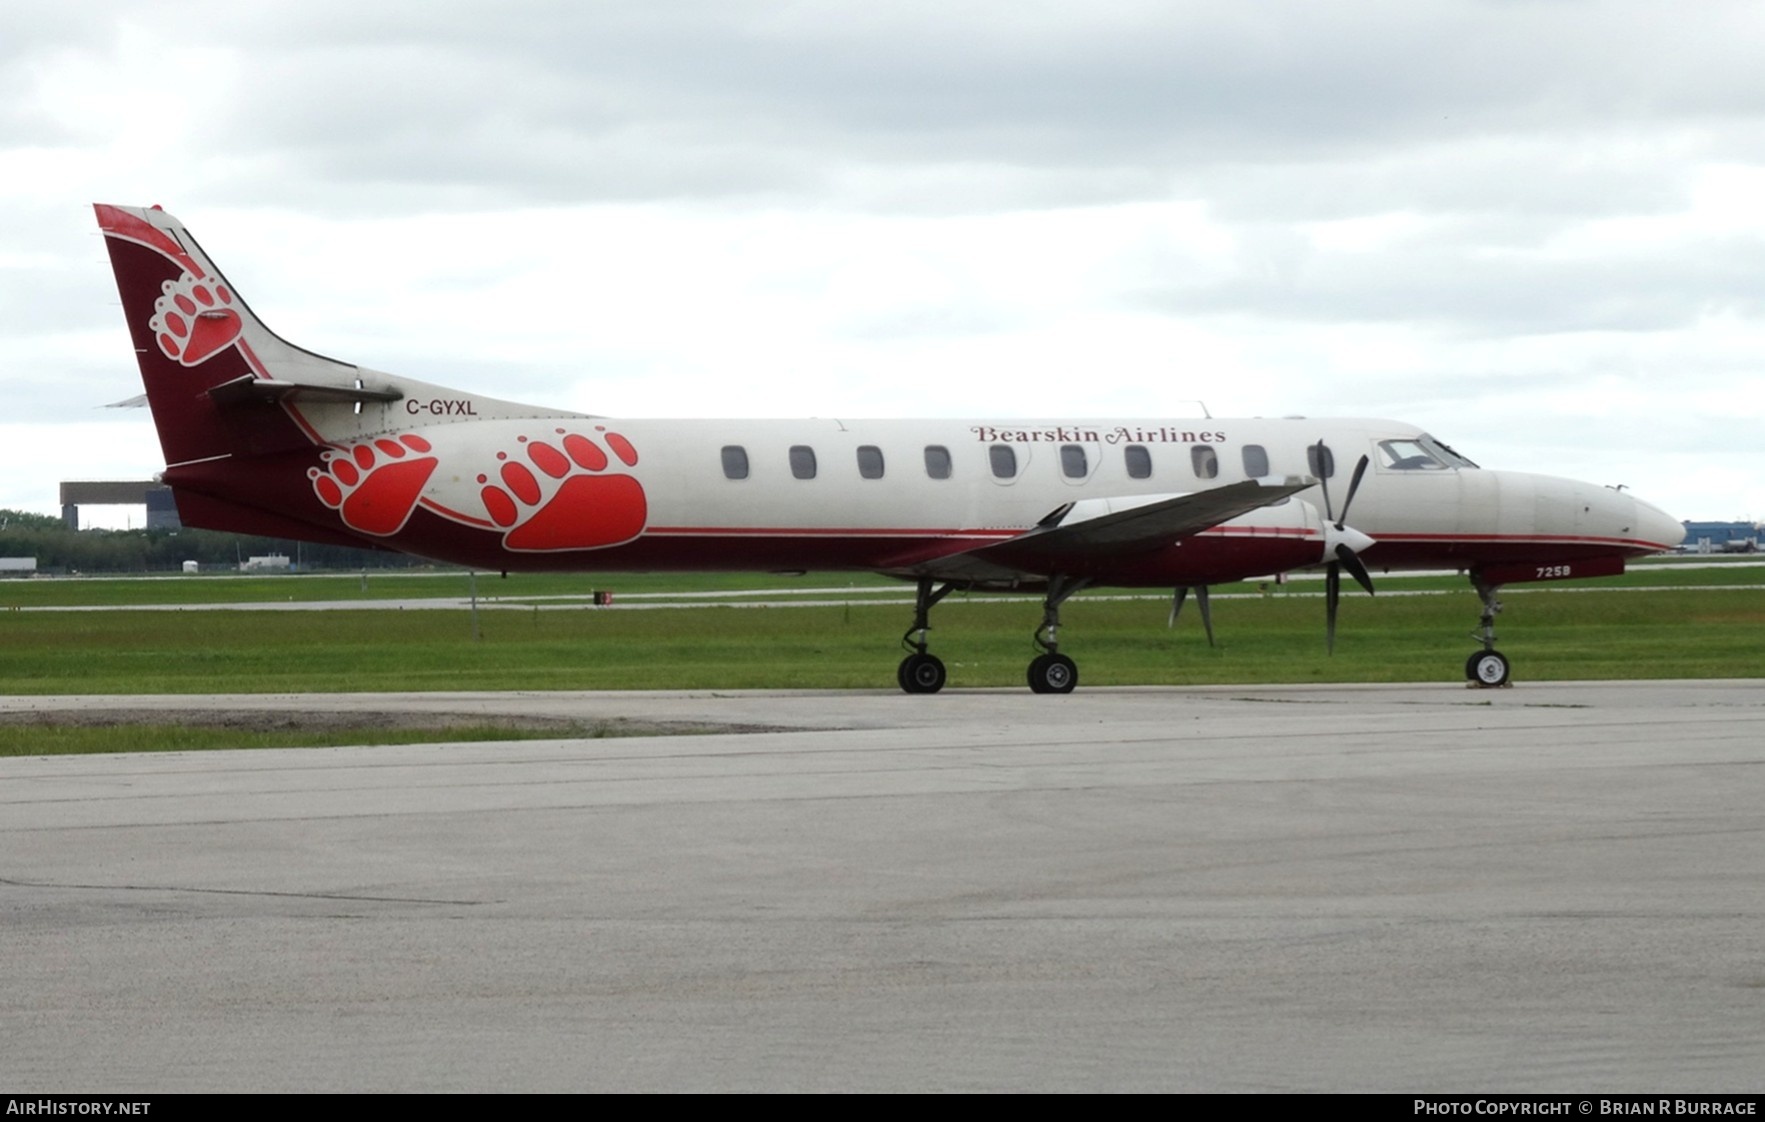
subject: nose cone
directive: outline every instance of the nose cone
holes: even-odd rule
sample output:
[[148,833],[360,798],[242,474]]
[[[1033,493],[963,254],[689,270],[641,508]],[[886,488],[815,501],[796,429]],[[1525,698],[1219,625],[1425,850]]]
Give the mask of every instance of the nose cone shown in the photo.
[[1643,545],[1656,551],[1668,551],[1677,547],[1685,537],[1684,525],[1661,509],[1639,499],[1632,499],[1634,510],[1633,532]]

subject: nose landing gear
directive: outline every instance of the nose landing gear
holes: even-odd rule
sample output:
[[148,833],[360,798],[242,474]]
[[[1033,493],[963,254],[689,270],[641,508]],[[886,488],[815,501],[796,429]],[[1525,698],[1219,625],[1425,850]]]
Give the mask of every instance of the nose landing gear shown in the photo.
[[1473,688],[1495,688],[1508,686],[1510,682],[1510,664],[1508,659],[1495,649],[1494,617],[1502,611],[1502,603],[1495,597],[1500,585],[1488,584],[1473,576],[1473,584],[1483,603],[1479,629],[1471,635],[1482,643],[1483,649],[1473,654],[1466,660],[1465,671],[1467,682]]

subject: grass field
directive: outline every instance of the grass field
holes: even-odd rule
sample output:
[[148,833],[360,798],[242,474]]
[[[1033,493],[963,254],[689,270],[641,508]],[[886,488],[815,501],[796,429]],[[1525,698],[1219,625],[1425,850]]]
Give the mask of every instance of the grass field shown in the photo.
[[[480,597],[532,606],[479,611],[477,641],[465,609],[374,610],[375,598],[463,597],[468,578],[454,575],[370,577],[364,594],[359,576],[20,581],[0,586],[0,608],[111,604],[108,611],[0,610],[0,692],[9,694],[524,689],[891,687],[909,607],[910,587],[847,574],[767,578],[480,576]],[[1208,648],[1192,605],[1174,630],[1166,627],[1168,600],[1077,596],[1063,611],[1063,648],[1079,660],[1084,685],[1258,682],[1458,680],[1479,604],[1461,578],[1384,578],[1379,597],[1345,593],[1335,656],[1324,654],[1321,583],[1299,580],[1260,596],[1251,585],[1216,588],[1214,612],[1220,647]],[[1755,676],[1765,668],[1765,567],[1684,568],[1642,565],[1616,580],[1511,587],[1497,628],[1518,679]],[[933,649],[950,665],[952,687],[1021,685],[1040,608],[1034,598],[957,594],[934,611]],[[597,587],[611,587],[628,602],[641,593],[849,587],[849,602],[819,607],[682,606],[640,611],[558,609]],[[337,611],[130,611],[124,605],[353,600],[363,608]]]
[[[911,587],[869,576],[815,574],[804,577],[554,576],[477,577],[482,610],[378,607],[378,601],[459,600],[473,585],[465,573],[431,575],[330,575],[11,581],[0,586],[0,693],[10,695],[620,689],[893,688],[898,642],[911,617]],[[1079,661],[1082,685],[1460,681],[1480,603],[1461,577],[1384,577],[1379,597],[1345,594],[1334,657],[1324,652],[1322,584],[1315,580],[1215,588],[1214,619],[1220,646],[1209,648],[1192,605],[1172,630],[1167,597],[1076,596],[1063,611],[1062,648]],[[1516,680],[1753,677],[1765,672],[1765,567],[1641,565],[1618,579],[1507,588],[1498,630]],[[0,755],[571,735],[618,735],[600,731],[346,728],[281,730],[199,729],[167,724],[72,728],[51,725],[0,725]],[[1034,597],[956,594],[934,611],[933,649],[949,666],[951,687],[1022,686],[1040,606]],[[208,609],[200,604],[272,605],[319,601],[361,604],[334,610]],[[650,604],[646,611],[581,608],[594,588],[613,588],[620,604]],[[754,606],[754,599],[789,602],[791,590],[828,590],[807,595],[821,606]]]

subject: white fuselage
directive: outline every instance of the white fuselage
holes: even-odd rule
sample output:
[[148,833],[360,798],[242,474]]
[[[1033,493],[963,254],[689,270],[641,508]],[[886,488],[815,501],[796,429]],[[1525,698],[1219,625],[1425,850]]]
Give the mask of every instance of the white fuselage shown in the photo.
[[[422,490],[421,507],[464,526],[496,527],[496,493],[514,494],[496,478],[503,465],[530,463],[535,448],[580,434],[603,444],[620,438],[632,451],[630,464],[611,457],[603,468],[567,464],[568,474],[627,479],[642,491],[643,513],[636,533],[581,548],[532,548],[510,534],[505,558],[451,557],[512,568],[561,567],[568,552],[572,568],[864,568],[935,574],[936,558],[1022,534],[1067,504],[1192,493],[1252,479],[1275,483],[1325,475],[1325,487],[1234,519],[1196,538],[1305,537],[1319,562],[1325,509],[1339,519],[1356,460],[1369,459],[1346,521],[1375,541],[1364,557],[1375,568],[1445,567],[1635,555],[1670,547],[1681,529],[1667,514],[1620,491],[1565,479],[1476,468],[1411,425],[1379,419],[1249,419],[981,421],[709,420],[612,419],[547,412],[531,418],[492,416],[503,403],[466,398],[450,415],[413,411],[408,399],[348,415],[344,433],[326,433],[325,410],[307,410],[308,419],[335,448],[347,449],[371,432],[418,435],[440,463]],[[1189,577],[1137,562],[1103,568],[1097,579],[1139,585]],[[399,547],[445,557],[433,533],[418,534]],[[538,489],[524,509],[550,503],[552,482],[535,467]]]

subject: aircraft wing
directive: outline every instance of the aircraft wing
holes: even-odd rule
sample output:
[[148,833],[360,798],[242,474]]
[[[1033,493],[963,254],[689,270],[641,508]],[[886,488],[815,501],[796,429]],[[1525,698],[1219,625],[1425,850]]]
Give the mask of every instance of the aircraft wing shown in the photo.
[[946,580],[998,581],[1028,575],[1046,575],[1059,571],[1063,563],[1083,562],[1087,565],[1167,547],[1177,541],[1316,486],[1316,480],[1291,477],[1281,484],[1267,485],[1253,480],[1192,493],[1081,500],[1058,507],[1031,529],[1013,538],[953,555],[926,559],[910,567],[914,572]]
[[1041,552],[1119,553],[1157,548],[1273,503],[1317,485],[1313,479],[1266,485],[1253,480],[1198,492],[1169,496],[1138,496],[1122,499],[1085,499],[1057,509],[1027,534],[990,548],[1006,550],[1027,546]]

